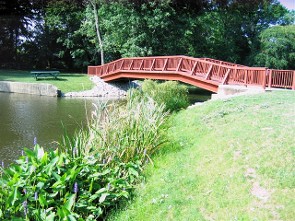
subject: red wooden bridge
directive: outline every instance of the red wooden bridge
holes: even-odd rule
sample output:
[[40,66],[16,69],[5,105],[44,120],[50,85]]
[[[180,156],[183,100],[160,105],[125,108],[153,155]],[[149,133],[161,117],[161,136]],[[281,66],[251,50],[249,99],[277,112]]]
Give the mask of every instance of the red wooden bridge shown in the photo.
[[282,88],[295,90],[295,70],[279,70],[269,69],[262,67],[250,67],[222,61],[208,58],[195,58],[184,56],[161,56],[159,57],[146,57],[124,58],[99,66],[88,66],[88,74],[98,76],[107,82],[110,81],[122,79],[148,79],[171,80],[175,80],[190,84],[213,92],[217,92],[219,85],[234,85],[253,86],[275,88]]

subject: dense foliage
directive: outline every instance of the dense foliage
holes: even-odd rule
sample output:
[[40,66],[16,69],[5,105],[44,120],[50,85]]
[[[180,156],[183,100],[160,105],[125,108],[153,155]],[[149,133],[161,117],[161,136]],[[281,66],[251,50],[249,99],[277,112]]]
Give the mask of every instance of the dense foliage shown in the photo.
[[65,135],[64,141],[59,150],[46,152],[36,144],[34,150],[26,149],[24,155],[12,165],[5,169],[1,168],[0,187],[0,220],[99,220],[105,217],[112,208],[117,206],[120,202],[130,198],[135,185],[140,181],[142,169],[145,163],[150,161],[150,157],[165,141],[164,133],[160,130],[163,126],[166,114],[162,105],[157,105],[150,99],[144,99],[143,101],[137,102],[129,100],[126,107],[114,108],[109,107],[102,112],[94,111],[93,118],[89,123],[89,128],[85,128],[72,138]]
[[188,91],[187,87],[175,81],[168,81],[161,83],[151,80],[145,80],[141,85],[141,89],[133,89],[131,94],[127,95],[132,98],[128,99],[141,100],[146,99],[146,96],[150,97],[159,105],[163,104],[166,111],[173,112],[189,107]]
[[288,69],[288,68],[294,70],[295,68],[295,25],[291,26],[275,26],[270,28],[263,31],[260,36],[261,41],[261,51],[257,54],[256,59],[256,63],[259,65],[269,67],[271,68]]
[[[46,0],[40,1],[26,0],[22,1],[10,0],[1,4],[0,11],[0,67],[45,68],[55,68],[80,69],[90,64],[100,64],[102,60],[101,53],[104,52],[104,60],[107,62],[121,57],[157,55],[171,55],[180,54],[198,57],[210,57],[240,63],[261,65],[261,59],[256,60],[256,55],[263,51],[261,33],[271,26],[294,24],[294,13],[290,13],[276,0],[257,0],[249,1],[233,0],[222,0],[212,1],[206,0],[190,1],[168,0],[161,1],[157,0],[150,1],[140,0],[116,0],[112,1],[96,0],[75,1],[63,0]],[[285,68],[292,68],[288,59]],[[285,29],[289,29],[293,26],[285,26]]]
[[136,164],[131,162],[118,164],[112,167],[107,166],[98,160],[99,158],[95,156],[73,156],[70,154],[57,151],[44,152],[40,146],[35,146],[34,151],[26,149],[24,156],[19,159],[16,164],[12,165],[4,170],[0,181],[1,185],[0,198],[0,218],[6,220],[95,220],[105,214],[106,209],[115,205],[123,199],[129,198],[134,183],[137,179],[141,168]]

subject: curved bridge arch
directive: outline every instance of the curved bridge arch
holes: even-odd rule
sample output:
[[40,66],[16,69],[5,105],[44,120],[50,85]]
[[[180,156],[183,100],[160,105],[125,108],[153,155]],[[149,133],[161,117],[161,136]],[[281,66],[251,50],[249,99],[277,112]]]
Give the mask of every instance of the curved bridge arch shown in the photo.
[[146,57],[124,58],[99,66],[88,66],[88,74],[99,76],[106,82],[125,78],[132,79],[148,79],[171,80],[175,80],[190,84],[213,92],[217,92],[219,85],[236,85],[266,87],[279,87],[295,89],[295,71],[283,70],[273,70],[261,67],[250,67],[208,58],[196,58],[184,56],[162,56],[158,57]]

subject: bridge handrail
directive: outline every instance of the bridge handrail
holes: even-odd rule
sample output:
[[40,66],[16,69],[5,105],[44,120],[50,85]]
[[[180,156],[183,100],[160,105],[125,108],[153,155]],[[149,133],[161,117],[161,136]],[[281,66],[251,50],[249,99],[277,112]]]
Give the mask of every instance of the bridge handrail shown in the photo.
[[199,59],[213,62],[214,63],[231,66],[244,67],[249,67],[244,65],[243,65],[230,62],[224,61],[219,60],[205,57],[206,58],[199,58]]

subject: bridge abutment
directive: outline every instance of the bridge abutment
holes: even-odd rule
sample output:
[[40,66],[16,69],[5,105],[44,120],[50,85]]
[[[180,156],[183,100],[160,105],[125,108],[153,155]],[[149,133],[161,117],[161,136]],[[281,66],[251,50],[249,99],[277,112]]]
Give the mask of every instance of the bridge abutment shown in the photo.
[[239,95],[248,94],[254,94],[266,92],[264,91],[266,90],[261,87],[255,87],[253,86],[249,87],[237,85],[219,85],[217,94],[212,94],[211,98],[214,99],[219,99],[226,98]]
[[50,84],[42,83],[28,83],[18,82],[14,82],[2,81],[4,82],[0,82],[0,92],[13,93],[17,93],[28,94],[44,96],[51,96],[53,97],[60,96],[60,90],[58,90],[58,88]]

